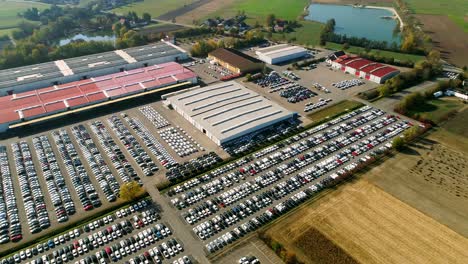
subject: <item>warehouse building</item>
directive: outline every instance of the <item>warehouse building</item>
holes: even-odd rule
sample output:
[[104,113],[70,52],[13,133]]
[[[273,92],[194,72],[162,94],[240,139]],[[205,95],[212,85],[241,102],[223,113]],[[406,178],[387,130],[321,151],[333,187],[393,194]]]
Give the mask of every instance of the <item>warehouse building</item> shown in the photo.
[[293,46],[286,44],[282,44],[258,49],[256,53],[259,59],[269,64],[278,64],[296,59],[304,57],[308,55],[308,51],[304,48],[297,46]]
[[359,57],[344,55],[332,60],[328,61],[334,69],[338,69],[342,71],[356,76],[357,77],[363,78],[380,84],[400,73],[398,69],[382,64],[374,62]]
[[262,70],[264,66],[263,62],[259,60],[234,49],[226,48],[218,48],[207,55],[209,60],[217,63],[221,66],[227,69],[236,74],[241,74],[258,71]]
[[106,104],[127,99],[162,91],[168,91],[187,86],[197,83],[198,78],[192,71],[174,62],[167,62],[169,63],[160,64],[84,80],[77,81],[60,85],[56,85],[45,88],[0,97],[0,132],[4,132],[8,129],[51,119],[68,114],[90,109]]
[[154,44],[120,50],[118,50],[96,54],[67,59],[21,67],[3,70],[0,71],[0,96],[9,95],[36,89],[90,78],[134,69],[167,62],[183,60],[188,58],[188,54],[182,49],[169,42],[162,41]]
[[250,133],[273,125],[279,122],[295,117],[297,114],[289,111],[275,103],[248,89],[236,82],[230,81],[231,82],[220,83],[201,88],[188,89],[170,94],[162,96],[175,110],[218,145],[221,145],[242,136]]

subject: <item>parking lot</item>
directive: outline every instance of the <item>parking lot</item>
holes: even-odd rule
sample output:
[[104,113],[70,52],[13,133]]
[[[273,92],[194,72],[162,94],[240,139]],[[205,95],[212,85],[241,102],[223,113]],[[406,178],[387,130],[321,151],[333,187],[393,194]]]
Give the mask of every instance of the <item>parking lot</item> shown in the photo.
[[171,263],[175,260],[179,263],[191,263],[195,261],[185,250],[184,245],[174,234],[169,223],[162,221],[157,208],[150,200],[143,200],[139,202],[118,210],[114,213],[105,216],[70,231],[18,252],[9,258],[16,263],[63,263],[67,262],[84,263],[105,263],[116,262],[143,263],[148,260],[154,263]]
[[[3,210],[0,219],[0,251],[10,247],[13,240],[16,246],[54,230],[89,217],[105,210],[122,202],[118,197],[121,184],[134,180],[148,188],[153,188],[155,184],[166,181],[169,169],[204,162],[201,158],[211,152],[225,158],[229,155],[198,131],[191,128],[191,124],[174,112],[163,107],[161,101],[153,104],[126,110],[124,114],[120,112],[60,128],[56,128],[22,138],[11,138],[0,142],[0,170],[2,195],[0,201],[0,206]],[[163,127],[158,127],[157,122],[166,122]]]
[[300,134],[282,144],[277,144],[240,160],[234,164],[229,164],[211,173],[185,183],[172,189],[168,193],[167,200],[180,212],[180,216],[191,230],[194,236],[205,245],[207,254],[216,252],[296,206],[321,189],[324,181],[345,174],[370,159],[374,155],[391,147],[390,140],[412,125],[396,116],[386,115],[383,111],[366,106]]

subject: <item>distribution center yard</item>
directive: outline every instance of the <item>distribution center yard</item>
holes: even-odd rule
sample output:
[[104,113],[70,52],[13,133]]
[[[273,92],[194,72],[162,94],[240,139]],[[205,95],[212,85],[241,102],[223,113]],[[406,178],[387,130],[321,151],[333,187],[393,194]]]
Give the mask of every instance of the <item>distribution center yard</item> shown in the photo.
[[[468,240],[441,224],[383,191],[365,179],[360,179],[350,183],[347,183],[277,223],[267,230],[267,234],[284,245],[287,249],[293,249],[297,254],[299,258],[307,263],[353,263],[357,262],[368,263],[466,263],[468,259],[468,254],[465,250],[468,246]],[[330,252],[334,252],[332,259]]]

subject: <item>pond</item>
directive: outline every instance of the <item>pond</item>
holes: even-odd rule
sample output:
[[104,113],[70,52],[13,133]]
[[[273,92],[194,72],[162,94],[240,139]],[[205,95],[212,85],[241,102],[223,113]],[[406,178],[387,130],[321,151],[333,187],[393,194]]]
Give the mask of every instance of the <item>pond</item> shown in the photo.
[[89,35],[81,34],[81,33],[65,39],[61,39],[59,42],[59,46],[67,45],[68,44],[73,41],[79,40],[90,41],[110,41],[114,43],[115,43],[116,37],[113,35],[98,35],[92,36],[94,35]]
[[397,24],[397,20],[390,18],[394,16],[392,11],[384,9],[355,7],[348,5],[311,4],[308,8],[309,14],[304,19],[325,23],[330,19],[334,18],[336,23],[335,28],[335,33],[343,35],[358,37],[363,37],[371,40],[382,41],[387,41],[390,45],[393,41],[400,45],[401,37],[393,34],[394,29]]

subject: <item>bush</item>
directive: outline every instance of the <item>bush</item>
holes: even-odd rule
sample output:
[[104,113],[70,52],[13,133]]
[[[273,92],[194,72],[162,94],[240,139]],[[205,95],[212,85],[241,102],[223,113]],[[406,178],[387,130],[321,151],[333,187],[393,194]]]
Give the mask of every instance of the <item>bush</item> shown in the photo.
[[394,139],[392,143],[392,146],[395,150],[400,151],[404,148],[405,142],[405,141],[402,137],[398,137]]

